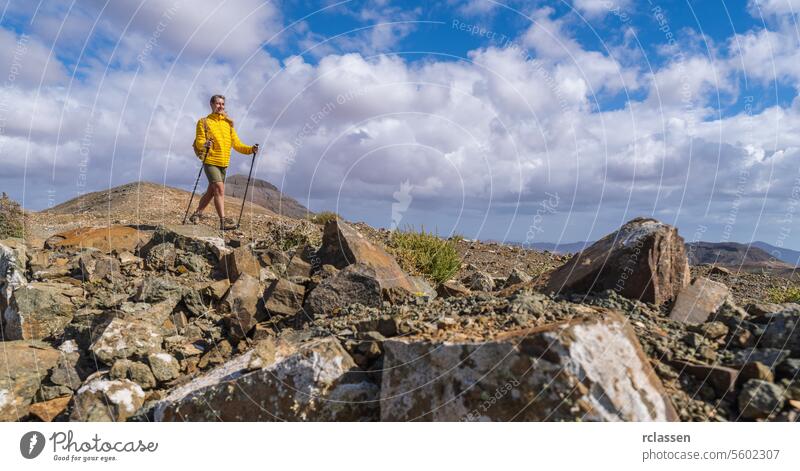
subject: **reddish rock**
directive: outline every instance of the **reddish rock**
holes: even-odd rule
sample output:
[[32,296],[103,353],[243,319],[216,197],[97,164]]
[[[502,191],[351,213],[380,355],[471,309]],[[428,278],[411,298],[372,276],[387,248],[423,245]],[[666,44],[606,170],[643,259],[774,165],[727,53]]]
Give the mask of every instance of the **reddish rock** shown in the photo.
[[30,414],[44,422],[50,422],[54,419],[66,409],[72,397],[73,396],[63,396],[47,401],[37,403],[30,405]]
[[706,382],[711,385],[715,392],[717,397],[721,398],[734,391],[739,373],[737,369],[716,365],[707,365],[691,363],[685,361],[675,360],[669,363],[681,373],[685,373],[690,375],[700,382]]
[[258,258],[249,245],[236,248],[225,256],[225,263],[224,267],[229,280],[234,283],[241,274],[247,274],[256,279],[260,279],[261,275],[261,265]]
[[0,421],[14,421],[25,417],[28,413],[30,404],[42,381],[57,363],[62,354],[57,350],[42,342],[36,341],[9,341],[2,343],[2,354],[0,354],[0,395]]
[[337,268],[342,269],[352,264],[361,263],[375,270],[375,276],[382,289],[401,288],[413,294],[421,290],[416,283],[401,268],[393,257],[380,247],[374,244],[348,224],[337,219],[326,223],[324,231],[322,245],[318,254],[321,264],[330,264]]
[[564,265],[550,273],[547,289],[552,292],[585,292],[611,289],[626,297],[656,304],[660,304],[674,299],[689,282],[690,274],[683,238],[678,235],[677,229],[653,219],[636,218],[623,225],[619,230],[606,236],[582,252],[574,256]]
[[127,226],[115,225],[107,227],[92,227],[76,229],[59,233],[48,238],[45,242],[45,248],[54,249],[66,247],[77,248],[85,248],[89,247],[98,249],[109,254],[113,249],[118,252],[127,251],[133,252],[139,243],[146,240],[146,235],[134,228]]

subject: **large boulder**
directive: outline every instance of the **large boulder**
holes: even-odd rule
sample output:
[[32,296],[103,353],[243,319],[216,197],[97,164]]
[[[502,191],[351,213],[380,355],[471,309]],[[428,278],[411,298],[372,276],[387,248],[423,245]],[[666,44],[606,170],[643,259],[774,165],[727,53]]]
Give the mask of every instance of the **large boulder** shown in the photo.
[[359,303],[366,306],[380,307],[382,303],[382,292],[377,273],[372,267],[362,263],[358,263],[348,266],[334,275],[325,279],[308,294],[304,306],[304,314],[310,318],[333,315],[344,306],[354,303]]
[[133,252],[138,245],[146,240],[146,235],[133,227],[118,225],[114,225],[106,227],[86,227],[62,232],[49,237],[45,242],[45,248],[49,249],[68,248],[96,248],[105,253],[111,253],[114,249],[118,252],[127,251]]
[[623,225],[619,230],[606,236],[585,250],[572,257],[568,262],[551,273],[547,286],[548,290],[554,292],[568,291],[577,292],[601,291],[611,289],[626,297],[656,304],[660,304],[674,299],[689,282],[690,274],[683,238],[679,236],[676,228],[653,219],[636,218]]
[[680,291],[670,313],[670,318],[677,321],[690,324],[697,324],[705,322],[720,310],[723,305],[730,299],[730,290],[724,284],[702,277],[698,277],[692,281],[690,285]]
[[70,285],[50,282],[35,282],[20,287],[13,292],[9,305],[3,314],[5,325],[4,335],[6,340],[19,340],[42,339],[61,334],[73,318],[76,308],[71,298],[83,296],[83,290]]
[[61,355],[59,351],[40,341],[10,341],[2,343],[2,353],[0,353],[0,421],[15,421],[27,416],[31,402],[40,386],[42,381],[57,363]]
[[124,421],[135,414],[143,406],[145,394],[139,385],[127,379],[110,380],[101,376],[88,381],[79,389],[73,399],[73,408],[69,420],[76,421],[87,421],[91,422],[100,421]]
[[252,350],[225,363],[188,383],[173,390],[166,398],[155,405],[152,417],[157,421],[356,421],[378,420],[378,387],[364,378],[349,355],[335,338],[330,337],[306,342],[293,342],[280,339],[269,339],[261,342]]
[[374,276],[382,289],[399,288],[414,294],[421,290],[410,276],[404,272],[393,257],[380,247],[370,241],[364,236],[348,224],[338,219],[325,223],[322,245],[318,254],[320,264],[329,264],[341,269],[353,264],[360,263],[374,269]]
[[381,420],[388,421],[429,420],[436,421],[565,421],[581,420],[596,421],[676,421],[678,416],[626,319],[614,311],[595,308],[595,314],[537,328],[504,333],[484,342],[454,338],[420,339],[390,339],[384,342],[383,377],[381,391]]

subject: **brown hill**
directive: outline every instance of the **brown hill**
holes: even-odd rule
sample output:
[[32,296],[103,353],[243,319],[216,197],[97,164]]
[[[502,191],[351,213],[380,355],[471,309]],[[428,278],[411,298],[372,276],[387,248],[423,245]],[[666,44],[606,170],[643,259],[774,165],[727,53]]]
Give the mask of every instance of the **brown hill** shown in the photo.
[[[30,225],[26,237],[45,239],[54,233],[79,227],[119,224],[154,226],[162,224],[180,224],[184,216],[191,194],[187,191],[165,185],[148,182],[134,182],[105,190],[89,193],[72,199],[40,212],[30,213],[26,222]],[[261,206],[246,202],[242,222],[243,227],[251,223],[255,217],[271,219],[277,214]],[[243,201],[237,197],[226,196],[226,216],[237,218]],[[218,220],[212,203],[205,210],[204,224],[216,226]],[[195,209],[202,194],[198,192],[195,196],[191,206]]]
[[776,270],[780,272],[787,270],[791,271],[794,267],[772,256],[764,250],[753,245],[730,242],[719,243],[705,242],[693,242],[685,245],[690,265],[700,265],[707,264],[732,267],[745,271],[750,271],[763,269]]
[[[294,199],[284,194],[275,186],[264,180],[252,178],[247,193],[247,201],[264,207],[277,214],[298,219],[302,219],[314,214],[301,204]],[[244,194],[247,183],[247,175],[234,175],[226,178],[225,185],[225,194],[231,196],[238,198],[242,198]]]

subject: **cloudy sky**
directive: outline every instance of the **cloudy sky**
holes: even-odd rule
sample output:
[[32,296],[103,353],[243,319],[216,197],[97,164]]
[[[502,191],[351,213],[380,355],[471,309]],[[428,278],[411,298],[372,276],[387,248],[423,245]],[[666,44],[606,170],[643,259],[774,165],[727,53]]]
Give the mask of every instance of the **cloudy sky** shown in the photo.
[[[141,179],[191,189],[200,164],[190,148],[197,119],[208,113],[208,96],[222,93],[244,143],[263,145],[254,172],[313,210],[328,210],[381,227],[423,226],[444,235],[456,232],[470,238],[534,242],[594,240],[635,216],[651,216],[678,226],[686,240],[759,241],[800,249],[800,145],[800,29],[797,23],[800,0],[579,0],[545,1],[337,2],[231,0],[5,1],[0,18],[0,188],[28,208],[39,210],[85,193]],[[229,174],[248,172],[250,157],[234,153]]]

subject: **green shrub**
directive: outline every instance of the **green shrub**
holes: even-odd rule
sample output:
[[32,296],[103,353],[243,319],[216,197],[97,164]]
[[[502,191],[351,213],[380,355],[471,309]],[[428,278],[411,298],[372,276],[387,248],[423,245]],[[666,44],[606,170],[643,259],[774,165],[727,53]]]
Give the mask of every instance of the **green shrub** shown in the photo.
[[389,240],[389,248],[398,261],[405,270],[418,274],[438,284],[450,279],[460,268],[461,260],[455,248],[454,243],[448,240],[443,240],[433,233],[426,233],[423,226],[420,231],[416,232],[412,228],[402,231],[398,230],[393,232]]
[[800,302],[800,287],[796,286],[787,286],[783,287],[773,287],[768,290],[768,301],[774,303]]
[[4,192],[0,198],[0,239],[12,238],[13,237],[19,238],[23,237],[23,212],[19,204],[9,198]]
[[329,211],[325,211],[318,213],[313,216],[309,217],[310,221],[315,224],[323,225],[330,221],[334,220],[341,217],[337,213]]

